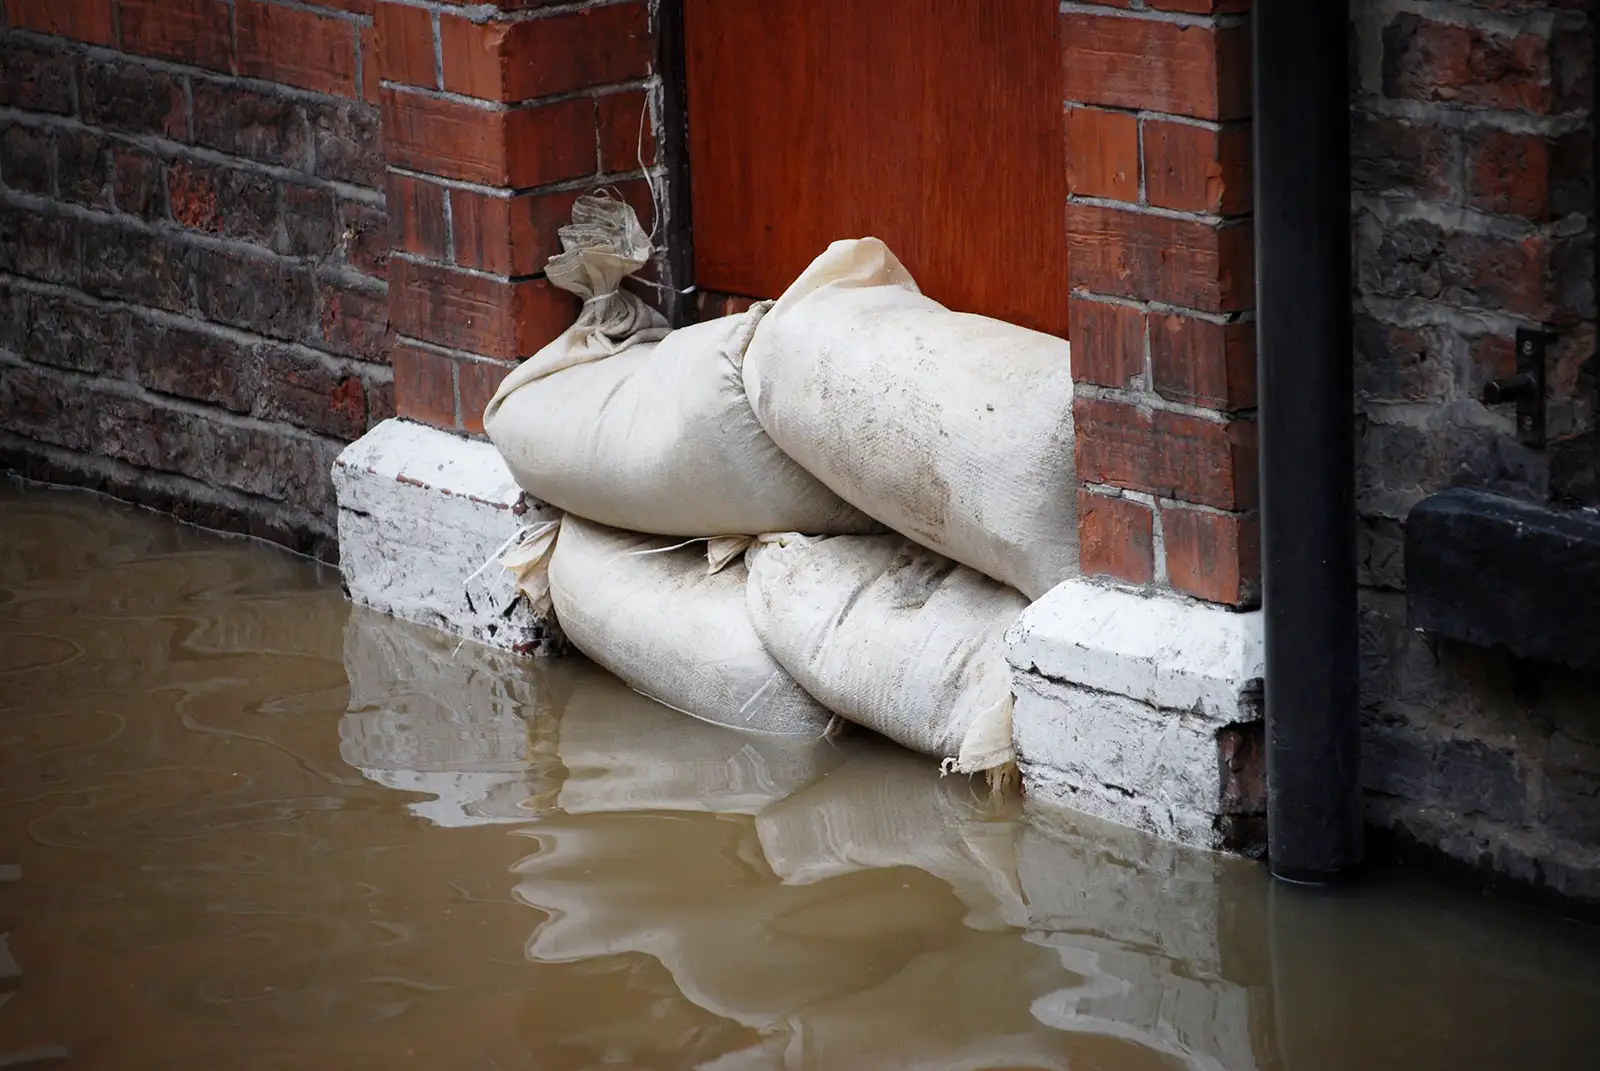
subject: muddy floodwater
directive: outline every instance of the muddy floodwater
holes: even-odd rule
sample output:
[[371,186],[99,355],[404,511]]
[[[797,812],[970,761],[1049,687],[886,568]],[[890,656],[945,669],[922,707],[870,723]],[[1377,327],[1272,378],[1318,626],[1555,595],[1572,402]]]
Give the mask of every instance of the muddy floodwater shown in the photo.
[[208,534],[83,495],[0,489],[0,980],[0,1066],[126,1069],[834,1069],[1414,1069],[1600,1067],[1600,938],[1593,929],[1414,875],[1385,873],[1335,895],[1272,886],[1259,865],[1178,849],[1111,826],[992,802],[966,781],[859,733],[836,742],[775,742],[713,728],[648,702],[582,660],[527,662],[349,607],[333,572],[260,545]]

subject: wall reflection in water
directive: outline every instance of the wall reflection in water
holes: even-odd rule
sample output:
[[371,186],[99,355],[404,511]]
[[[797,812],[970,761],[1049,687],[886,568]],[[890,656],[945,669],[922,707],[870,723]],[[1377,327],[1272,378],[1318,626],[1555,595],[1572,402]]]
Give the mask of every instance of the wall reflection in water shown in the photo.
[[702,724],[643,700],[581,660],[531,663],[348,608],[331,574],[259,546],[214,537],[81,497],[0,492],[0,989],[0,1063],[94,1069],[594,1068],[1187,1068],[1586,1067],[1600,1041],[1600,944],[1592,931],[1488,900],[1386,876],[1330,896],[1270,887],[1258,866],[1173,848],[1114,827],[1032,813],[859,732],[834,743],[755,738]]

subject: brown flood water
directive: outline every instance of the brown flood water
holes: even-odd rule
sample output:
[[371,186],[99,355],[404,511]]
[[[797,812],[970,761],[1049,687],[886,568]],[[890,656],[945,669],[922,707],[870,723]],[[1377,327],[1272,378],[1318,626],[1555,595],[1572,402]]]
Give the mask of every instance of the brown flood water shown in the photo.
[[1600,1066],[1600,939],[1591,928],[1411,877],[1380,876],[1338,895],[1273,888],[1257,865],[1173,848],[1114,827],[995,806],[930,763],[858,735],[834,744],[772,743],[704,725],[643,700],[582,660],[531,664],[348,607],[332,572],[251,543],[214,536],[87,497],[0,489],[0,933],[0,1067],[308,1069],[848,1068],[1079,1069],[1563,1068]]

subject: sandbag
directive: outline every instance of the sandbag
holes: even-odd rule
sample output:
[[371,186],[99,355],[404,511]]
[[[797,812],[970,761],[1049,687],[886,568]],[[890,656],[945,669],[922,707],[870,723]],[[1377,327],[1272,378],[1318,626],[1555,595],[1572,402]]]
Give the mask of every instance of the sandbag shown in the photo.
[[832,717],[765,652],[752,627],[745,606],[746,568],[742,561],[721,572],[708,573],[704,552],[691,546],[673,548],[673,541],[609,528],[569,515],[562,521],[548,568],[549,591],[558,621],[571,644],[636,690],[674,709],[726,726],[766,732],[818,736],[824,733]]
[[[840,533],[882,530],[780,451],[757,422],[744,391],[740,370],[745,348],[767,306],[667,333],[663,321],[643,316],[638,298],[616,288],[620,282],[618,246],[650,245],[642,233],[626,240],[562,231],[563,243],[574,243],[562,257],[601,262],[591,271],[550,266],[551,282],[589,297],[576,325],[510,373],[486,408],[483,425],[522,489],[563,510],[621,529],[689,537],[791,531]],[[612,322],[592,323],[591,310],[622,301]],[[614,223],[621,230],[638,229],[631,210],[624,205],[625,219]],[[620,263],[643,264],[637,249]]]
[[946,768],[968,773],[1000,769],[1011,761],[1011,676],[1003,648],[1003,634],[1029,601],[1020,593],[898,536],[797,539],[754,547],[749,555],[748,607],[750,619],[762,643],[803,688],[833,712],[915,750],[944,759]]
[[881,240],[837,241],[810,266],[761,320],[745,356],[742,379],[757,417],[774,442],[839,496],[905,536],[1036,598],[1078,572],[1072,381],[1067,343],[1061,339],[982,316],[953,312],[919,293],[916,283]]

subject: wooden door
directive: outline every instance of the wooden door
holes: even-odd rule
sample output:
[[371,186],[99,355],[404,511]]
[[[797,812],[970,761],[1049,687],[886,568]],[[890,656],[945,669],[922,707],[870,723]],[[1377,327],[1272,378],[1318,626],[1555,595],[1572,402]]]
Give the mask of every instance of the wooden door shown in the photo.
[[759,297],[776,297],[831,240],[872,235],[885,239],[930,295],[955,309],[977,312],[1066,336],[1068,297],[1058,4],[1053,0],[684,0],[690,170],[696,283],[700,289]]

